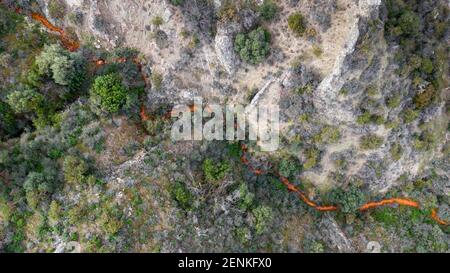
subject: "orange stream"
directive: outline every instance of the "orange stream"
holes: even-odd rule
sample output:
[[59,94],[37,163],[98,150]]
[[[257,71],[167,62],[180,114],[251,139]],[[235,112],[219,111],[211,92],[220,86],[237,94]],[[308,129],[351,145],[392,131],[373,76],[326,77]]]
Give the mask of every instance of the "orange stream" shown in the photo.
[[[331,211],[338,211],[339,207],[333,205],[325,206],[318,205],[318,204],[308,198],[305,193],[304,193],[294,185],[285,177],[281,176],[279,173],[274,174],[280,178],[281,183],[283,183],[290,192],[296,193],[301,200],[308,206],[313,208],[318,211],[324,212]],[[359,211],[363,212],[372,209],[383,206],[396,204],[399,205],[412,207],[420,209],[420,204],[417,202],[409,199],[403,198],[390,198],[392,199],[387,199],[376,202],[370,202],[360,207]],[[243,154],[241,158],[241,162],[247,166],[251,172],[257,175],[263,174],[267,172],[261,170],[255,169],[250,163],[246,156],[247,148],[244,144],[241,147]],[[435,208],[431,214],[431,218],[441,225],[447,225],[449,224],[438,217]]]
[[50,31],[58,33],[61,41],[64,47],[68,49],[68,50],[72,52],[77,51],[80,46],[78,42],[72,39],[67,36],[63,29],[57,27],[48,21],[48,19],[41,15],[33,12],[31,15],[32,19],[33,19],[39,22]]

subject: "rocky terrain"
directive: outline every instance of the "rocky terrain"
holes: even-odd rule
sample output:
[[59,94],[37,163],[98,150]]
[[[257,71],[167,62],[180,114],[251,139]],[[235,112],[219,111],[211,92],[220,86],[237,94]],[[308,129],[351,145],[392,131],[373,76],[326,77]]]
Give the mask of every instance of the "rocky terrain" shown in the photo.
[[[11,252],[67,252],[75,243],[77,251],[92,252],[449,252],[450,235],[449,78],[449,2],[445,0],[285,0],[281,1],[159,0],[63,0],[9,1],[2,1],[0,59],[1,74],[0,99],[0,183],[0,250]],[[243,162],[242,142],[202,141],[173,142],[170,138],[171,120],[164,117],[172,106],[181,103],[190,104],[197,96],[210,103],[277,104],[280,108],[280,148],[273,152],[262,152],[257,143],[246,141],[249,164],[265,172],[251,172]],[[98,77],[118,74],[127,92],[119,109],[105,108],[101,91],[96,91]],[[63,53],[64,49],[48,49],[47,44],[59,45],[58,35],[32,19],[31,14],[40,14],[81,46],[77,51]],[[279,173],[317,203],[337,205],[339,211],[319,212],[290,192],[273,173]],[[397,205],[381,206],[366,212],[357,209],[368,202],[401,197],[421,204],[418,208]],[[85,75],[76,87],[57,76],[82,62]],[[48,62],[45,54],[63,63],[46,69],[54,72],[31,77]],[[41,109],[33,108],[39,95],[52,103]],[[15,24],[17,32],[8,34],[9,20]],[[241,44],[240,38],[254,40]],[[30,90],[38,95],[22,95]]]

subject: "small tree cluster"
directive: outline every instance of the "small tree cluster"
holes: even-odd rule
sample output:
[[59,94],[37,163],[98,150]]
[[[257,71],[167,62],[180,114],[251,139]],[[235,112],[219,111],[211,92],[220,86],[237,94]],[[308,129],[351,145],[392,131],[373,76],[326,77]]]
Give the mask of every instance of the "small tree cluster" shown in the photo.
[[100,76],[96,78],[92,87],[91,92],[91,98],[94,104],[99,104],[102,111],[109,113],[117,113],[124,105],[126,101],[127,97],[127,89],[123,86],[121,77],[117,74],[114,73],[103,76]]
[[71,53],[64,49],[60,45],[55,44],[45,46],[41,54],[36,57],[36,61],[38,76],[46,76],[50,77],[58,84],[69,87],[73,91],[78,90],[81,86],[85,78],[84,61],[83,57],[78,53]]
[[263,61],[270,52],[270,43],[271,37],[270,33],[263,28],[260,27],[247,34],[241,33],[238,34],[235,39],[235,51],[238,53],[242,60],[253,64],[257,64]]

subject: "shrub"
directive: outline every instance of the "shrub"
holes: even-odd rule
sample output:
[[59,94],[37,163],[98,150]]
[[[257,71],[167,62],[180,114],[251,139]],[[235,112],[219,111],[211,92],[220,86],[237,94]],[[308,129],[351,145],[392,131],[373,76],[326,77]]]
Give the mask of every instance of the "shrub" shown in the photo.
[[0,140],[1,140],[7,137],[4,136],[8,136],[15,133],[17,129],[15,119],[14,113],[10,106],[6,103],[2,101],[0,101]]
[[263,61],[268,54],[270,50],[270,40],[271,38],[270,33],[261,27],[260,27],[246,34],[241,33],[236,36],[235,41],[235,50],[244,61],[249,62],[253,64],[257,64]]
[[229,165],[226,161],[215,163],[210,159],[206,159],[203,163],[203,166],[202,164],[204,174],[207,180],[214,183],[218,182],[223,179],[229,170]]
[[155,72],[154,72],[151,77],[151,79],[153,86],[156,90],[160,90],[162,86],[163,79],[163,75],[161,73]]
[[218,12],[218,17],[221,22],[225,22],[232,21],[236,19],[237,19],[238,13],[237,7],[236,7],[235,3],[234,3],[230,1],[225,1],[225,2],[222,6]]
[[155,16],[152,20],[152,24],[157,27],[161,26],[164,22],[163,18],[160,16]]
[[403,149],[401,145],[397,143],[396,143],[391,146],[390,151],[391,156],[394,161],[398,161],[401,157],[403,153]]
[[47,200],[49,194],[53,193],[54,189],[54,182],[52,177],[48,175],[42,173],[34,172],[30,172],[26,178],[23,184],[24,189],[26,194],[26,198],[29,206],[34,209],[37,207],[40,202]]
[[384,143],[384,139],[374,134],[371,134],[364,136],[361,138],[360,147],[364,150],[371,150],[379,148]]
[[306,159],[303,165],[304,170],[308,170],[313,168],[316,166],[317,166],[320,154],[320,152],[318,149],[314,148],[309,148],[311,149],[307,149],[305,153]]
[[398,21],[399,26],[402,31],[402,34],[411,35],[415,35],[419,32],[420,28],[420,19],[416,13],[411,11],[406,10],[400,17]]
[[428,130],[424,131],[420,135],[415,137],[414,142],[414,148],[420,151],[428,151],[432,149],[436,146],[437,140],[437,136],[432,131]]
[[381,116],[373,114],[368,113],[370,112],[365,112],[357,118],[357,123],[363,125],[371,123],[379,124],[377,125],[383,124],[384,120],[385,119]]
[[107,208],[103,209],[103,212],[100,217],[99,222],[100,226],[107,236],[113,236],[119,232],[119,231],[123,225],[122,221],[120,221],[120,214],[119,216],[117,212],[117,208],[113,207],[114,208]]
[[193,197],[191,193],[187,188],[182,182],[176,182],[172,189],[171,190],[172,198],[177,201],[178,205],[185,210],[189,210],[193,207],[192,206]]
[[312,50],[313,54],[317,57],[319,57],[323,54],[323,50],[320,46],[314,45],[313,45],[313,52]]
[[300,36],[304,34],[306,30],[305,21],[303,16],[300,12],[296,12],[288,17],[288,26],[295,34]]
[[341,137],[341,135],[340,131],[338,127],[328,126],[324,126],[318,134],[314,136],[314,142],[320,144],[330,144],[338,142]]
[[63,170],[65,181],[69,183],[77,184],[82,183],[86,181],[86,175],[88,170],[88,166],[84,160],[74,156],[68,156],[64,158],[63,166]]
[[416,96],[414,98],[414,103],[417,109],[422,109],[430,105],[433,101],[435,97],[436,91],[433,85],[429,85],[423,92],[416,94]]
[[401,97],[398,93],[397,95],[395,95],[387,99],[387,107],[393,109],[399,106],[400,106],[401,102]]
[[278,8],[276,4],[271,0],[264,0],[262,4],[260,5],[259,10],[260,13],[262,18],[267,21],[268,21],[272,20],[275,16],[278,10]]
[[92,87],[91,92],[91,96],[99,98],[99,103],[102,110],[109,113],[115,113],[119,111],[124,105],[126,101],[127,96],[127,92],[126,88],[122,85],[122,80],[118,74],[113,73],[104,76],[100,76],[96,78]]
[[16,24],[18,15],[5,9],[3,6],[0,6],[0,37],[1,37],[12,32],[16,28]]
[[26,89],[22,91],[15,91],[11,93],[7,96],[7,102],[13,111],[18,114],[35,112],[42,107],[42,105],[45,99],[41,94],[33,90]]
[[85,77],[84,58],[78,53],[71,53],[64,49],[60,45],[54,44],[49,46],[45,46],[43,51],[36,58],[36,63],[38,70],[40,76],[50,76],[58,84],[69,87],[73,90],[78,90],[81,86]]
[[432,73],[434,69],[433,62],[428,58],[423,58],[422,60],[420,69],[423,73],[430,74]]
[[273,213],[271,208],[266,206],[259,206],[253,210],[253,214],[255,218],[255,225],[256,235],[260,235],[266,230],[269,223],[273,218]]
[[170,3],[173,5],[177,6],[181,6],[183,5],[185,1],[183,0],[170,0]]
[[53,200],[50,205],[50,207],[48,213],[48,219],[51,226],[56,226],[60,220],[60,219],[62,215],[62,211],[61,207],[58,203],[57,201]]
[[410,123],[417,119],[419,115],[419,112],[410,108],[403,110],[402,114],[403,121],[406,123]]
[[252,206],[254,199],[255,195],[249,191],[247,184],[243,183],[240,184],[239,191],[240,197],[239,208],[243,210],[246,210]]
[[299,170],[300,169],[300,165],[298,163],[295,159],[282,159],[279,166],[279,172],[283,177],[287,177],[287,178],[295,174],[295,172]]
[[353,185],[351,185],[346,191],[340,188],[332,190],[329,194],[329,198],[331,202],[335,203],[340,204],[342,212],[347,213],[355,213],[358,209],[360,207],[366,202],[366,196],[361,189]]

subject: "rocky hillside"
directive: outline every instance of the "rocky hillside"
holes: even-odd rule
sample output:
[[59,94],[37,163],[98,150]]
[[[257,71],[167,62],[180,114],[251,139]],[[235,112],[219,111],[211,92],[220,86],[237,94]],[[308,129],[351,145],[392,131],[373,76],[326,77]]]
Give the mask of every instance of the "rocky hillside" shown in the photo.
[[[285,0],[281,1],[159,0],[36,0],[6,1],[0,6],[0,79],[0,250],[8,252],[64,252],[75,246],[77,251],[94,252],[448,252],[450,240],[449,71],[449,4],[440,0]],[[166,114],[177,103],[191,104],[196,97],[202,97],[206,103],[279,104],[281,122],[280,149],[265,153],[255,142],[199,141],[175,142],[170,139],[172,121]],[[363,205],[394,199],[407,200],[418,206],[406,206],[398,202],[364,211]],[[336,206],[336,211],[320,212],[307,202]],[[76,49],[64,47],[68,39],[80,46]],[[49,21],[46,26],[36,19],[36,14]],[[303,194],[303,198],[292,192],[293,187]]]

